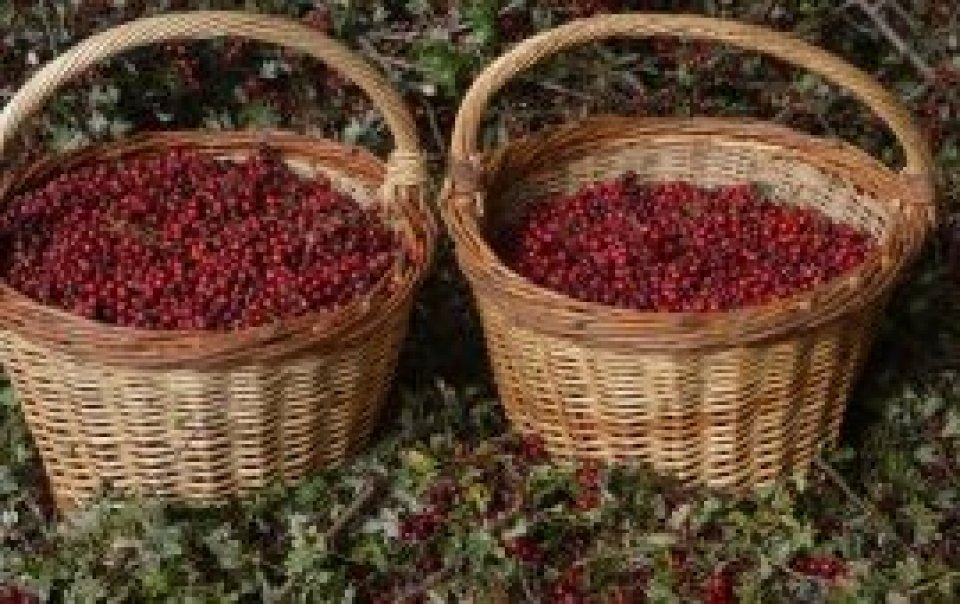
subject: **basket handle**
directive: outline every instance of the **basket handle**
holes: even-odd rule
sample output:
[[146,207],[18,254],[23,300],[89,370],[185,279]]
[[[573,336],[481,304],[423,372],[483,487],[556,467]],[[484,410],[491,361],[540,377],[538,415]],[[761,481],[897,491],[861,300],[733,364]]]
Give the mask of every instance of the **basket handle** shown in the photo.
[[518,44],[487,67],[474,82],[466,94],[457,115],[451,142],[451,184],[455,191],[472,192],[479,171],[475,163],[479,128],[490,99],[515,75],[549,56],[578,45],[617,37],[644,38],[660,35],[681,36],[708,41],[719,41],[746,50],[756,51],[808,70],[849,91],[880,117],[896,136],[907,161],[902,173],[930,199],[933,161],[929,150],[909,111],[871,76],[828,52],[792,36],[763,27],[732,21],[692,15],[634,13],[604,15],[573,21],[541,33]]
[[288,19],[251,13],[224,11],[197,11],[165,14],[131,21],[88,38],[44,66],[25,83],[0,114],[0,158],[21,125],[39,110],[42,106],[60,87],[100,61],[133,49],[160,42],[176,40],[200,40],[226,36],[245,38],[300,51],[324,63],[361,88],[383,116],[394,139],[394,150],[388,158],[383,193],[391,200],[405,187],[423,188],[426,182],[426,170],[417,135],[415,123],[402,98],[384,77],[344,45],[303,25]]

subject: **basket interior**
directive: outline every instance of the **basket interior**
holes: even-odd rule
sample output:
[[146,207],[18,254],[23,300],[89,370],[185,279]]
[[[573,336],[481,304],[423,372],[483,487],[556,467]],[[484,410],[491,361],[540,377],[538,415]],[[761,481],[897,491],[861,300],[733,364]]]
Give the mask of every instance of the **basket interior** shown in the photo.
[[[132,329],[92,321],[13,293],[5,283],[0,285],[9,292],[0,311],[8,327],[31,341],[43,342],[65,353],[94,357],[103,362],[127,363],[146,366],[204,362],[221,363],[254,356],[259,363],[307,344],[313,347],[363,339],[365,330],[372,329],[403,303],[425,267],[427,238],[423,212],[411,199],[383,205],[385,220],[403,240],[403,251],[394,270],[387,273],[381,284],[346,307],[309,313],[275,324],[235,331],[177,331]],[[236,132],[222,133],[169,132],[151,133],[42,160],[13,173],[0,193],[0,200],[7,202],[20,193],[40,186],[54,176],[91,163],[115,161],[122,158],[162,153],[172,148],[189,149],[225,160],[239,160],[264,145],[276,152],[299,174],[309,177],[321,173],[330,178],[332,185],[364,206],[381,205],[380,189],[386,170],[382,161],[363,149],[331,141],[287,133]]]
[[630,140],[617,142],[567,157],[562,153],[548,154],[551,160],[519,178],[504,165],[494,175],[493,193],[487,200],[486,228],[488,240],[496,237],[519,219],[525,206],[555,195],[572,193],[590,183],[613,179],[629,171],[634,171],[642,182],[685,181],[707,188],[731,184],[754,183],[762,187],[767,198],[774,202],[814,207],[835,221],[848,224],[870,234],[881,244],[891,235],[897,220],[893,206],[876,191],[865,190],[860,184],[798,159],[794,154],[746,141],[715,140],[707,145],[698,137],[654,143],[648,140]]
[[[360,205],[365,208],[370,208],[378,205],[378,183],[360,177],[349,170],[312,161],[308,158],[285,154],[283,158],[284,163],[296,174],[306,179],[316,179],[319,175],[329,179],[332,188],[349,196]],[[217,155],[217,158],[226,161],[243,161],[250,153],[230,153],[232,154]]]

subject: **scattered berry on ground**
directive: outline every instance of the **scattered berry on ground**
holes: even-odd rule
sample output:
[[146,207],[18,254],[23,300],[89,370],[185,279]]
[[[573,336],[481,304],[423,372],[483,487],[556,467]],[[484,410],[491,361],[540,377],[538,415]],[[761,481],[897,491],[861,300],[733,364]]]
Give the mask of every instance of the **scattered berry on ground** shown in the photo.
[[542,564],[545,558],[545,553],[541,545],[531,538],[527,536],[523,536],[512,539],[506,543],[505,549],[509,556],[527,564],[536,566]]
[[733,576],[729,571],[723,569],[715,572],[709,577],[704,586],[703,597],[704,604],[732,604],[735,599],[735,594]]
[[791,568],[797,572],[812,577],[823,579],[830,582],[834,582],[846,575],[847,571],[846,564],[840,559],[830,556],[802,555],[795,558],[791,564]]
[[534,434],[527,434],[521,439],[519,447],[521,456],[528,461],[533,462],[537,462],[545,460],[548,454],[546,448],[546,444],[541,436]]
[[399,532],[401,539],[412,542],[428,540],[435,535],[442,525],[445,519],[441,514],[435,511],[427,511],[409,515],[401,520]]
[[39,598],[32,594],[17,587],[0,584],[0,604],[39,604]]

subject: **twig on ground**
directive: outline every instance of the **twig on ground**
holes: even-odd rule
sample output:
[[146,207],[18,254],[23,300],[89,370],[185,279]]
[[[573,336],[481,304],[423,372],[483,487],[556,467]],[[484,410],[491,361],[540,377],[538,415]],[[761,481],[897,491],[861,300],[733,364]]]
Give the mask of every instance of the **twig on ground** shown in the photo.
[[420,582],[412,586],[399,595],[397,599],[398,604],[404,604],[427,592],[434,586],[446,579],[452,574],[452,570],[445,569],[428,575]]
[[446,158],[447,152],[447,144],[442,134],[435,111],[429,101],[425,100],[422,103],[427,119],[430,130],[433,137],[436,148],[442,152],[442,156]]
[[906,595],[911,600],[922,593],[923,593],[934,587],[942,581],[946,580],[953,581],[956,579],[960,579],[960,570],[952,570],[921,582],[909,590]]
[[916,18],[905,9],[899,1],[895,0],[886,0],[884,5],[897,15],[905,25],[911,29],[913,33],[923,32],[923,28]]
[[523,590],[524,596],[529,604],[537,604],[539,601],[533,593],[528,580],[526,573],[521,571],[520,576],[520,582],[522,590]]
[[410,62],[381,54],[367,36],[363,36],[358,39],[358,43],[364,54],[378,63],[385,69],[398,68],[423,74],[423,70],[418,66]]
[[847,497],[853,501],[868,515],[881,522],[884,529],[896,534],[889,520],[873,504],[857,494],[834,468],[820,456],[818,455],[814,457],[814,465],[824,473]]
[[935,72],[910,44],[908,44],[890,24],[883,14],[882,9],[888,4],[881,0],[847,0],[841,8],[856,8],[869,18],[878,31],[904,58],[910,62],[923,78],[929,81],[935,79]]
[[416,30],[412,29],[411,30],[399,32],[397,31],[371,31],[366,33],[365,36],[372,40],[383,41],[395,41],[410,42],[416,40],[422,33]]
[[785,124],[792,118],[794,113],[792,107],[788,104],[783,107],[773,116],[772,121],[779,123]]
[[342,535],[343,531],[360,513],[373,498],[380,492],[386,481],[384,476],[377,475],[370,478],[363,487],[349,507],[340,515],[329,529],[324,533],[324,543],[326,543],[328,548]]
[[555,82],[538,80],[530,78],[523,78],[522,81],[533,84],[542,88],[547,91],[571,97],[584,102],[595,104],[597,99],[590,94],[574,90]]
[[[352,503],[337,519],[323,535],[323,541],[328,551],[333,551],[332,546],[336,541],[348,524],[350,524],[386,483],[387,477],[377,474],[370,478]],[[297,586],[298,577],[291,575],[280,587],[275,595],[275,601],[285,602]]]

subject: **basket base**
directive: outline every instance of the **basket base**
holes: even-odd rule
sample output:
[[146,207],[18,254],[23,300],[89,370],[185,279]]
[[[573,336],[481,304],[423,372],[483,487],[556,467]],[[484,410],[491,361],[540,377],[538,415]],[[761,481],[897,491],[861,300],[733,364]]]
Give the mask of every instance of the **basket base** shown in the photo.
[[309,356],[270,367],[248,366],[221,372],[171,371],[98,366],[61,356],[11,335],[6,355],[8,371],[42,461],[56,506],[62,510],[74,508],[107,489],[126,495],[155,497],[196,505],[213,505],[280,482],[291,485],[318,469],[341,461],[367,441],[380,415],[406,329],[405,313],[381,337],[368,340],[362,347]]
[[868,351],[873,312],[823,326],[797,338],[789,338],[759,346],[721,350],[699,354],[643,354],[589,347],[575,348],[567,340],[551,340],[535,330],[507,326],[498,311],[482,311],[496,382],[510,422],[516,431],[541,437],[549,453],[561,458],[643,463],[682,482],[729,490],[766,486],[787,475],[806,473],[816,452],[837,442],[849,391]]

